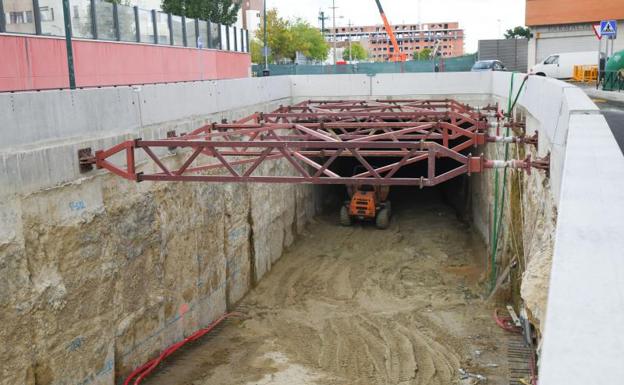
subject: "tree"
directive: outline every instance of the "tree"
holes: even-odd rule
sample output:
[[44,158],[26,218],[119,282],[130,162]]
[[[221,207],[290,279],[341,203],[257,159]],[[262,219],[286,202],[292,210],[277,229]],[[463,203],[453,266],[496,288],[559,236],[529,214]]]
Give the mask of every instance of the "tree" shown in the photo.
[[300,52],[308,58],[313,60],[322,61],[326,60],[328,56],[329,46],[321,33],[318,29],[311,26],[308,22],[298,19],[290,26],[289,30],[292,36],[293,46],[295,51],[290,58],[294,60],[296,56],[296,52]]
[[[297,52],[301,52],[307,57],[316,60],[325,60],[328,54],[329,46],[319,31],[308,23],[299,19],[293,22],[284,19],[279,16],[276,9],[267,10],[267,44],[270,49],[269,62],[278,62],[287,59],[293,61],[295,60]],[[261,57],[264,35],[264,24],[256,33],[256,38],[259,44],[255,49],[259,49]]]
[[191,18],[196,18],[226,25],[231,25],[236,23],[238,13],[241,7],[241,0],[162,0],[162,8],[164,12]]
[[415,61],[416,60],[431,60],[432,50],[428,48],[423,48],[422,50],[418,51],[414,51],[413,56]]
[[508,29],[504,35],[506,39],[510,39],[523,38],[530,39],[531,37],[531,33],[528,27],[527,27],[518,26],[513,29]]
[[351,42],[351,48],[347,47],[343,52],[343,60],[347,61],[351,58],[354,60],[365,60],[368,56],[367,52],[362,45],[358,42]]
[[[269,9],[267,13],[266,21],[267,25],[267,44],[270,49],[269,61],[273,62],[293,57],[296,51],[293,48],[292,35],[289,30],[290,26],[289,22],[279,16],[276,9]],[[256,33],[257,39],[264,43],[264,25],[263,23]]]
[[252,64],[253,63],[257,64],[264,63],[264,57],[262,54],[263,50],[263,46],[262,42],[257,39],[253,38],[250,42],[250,48]]

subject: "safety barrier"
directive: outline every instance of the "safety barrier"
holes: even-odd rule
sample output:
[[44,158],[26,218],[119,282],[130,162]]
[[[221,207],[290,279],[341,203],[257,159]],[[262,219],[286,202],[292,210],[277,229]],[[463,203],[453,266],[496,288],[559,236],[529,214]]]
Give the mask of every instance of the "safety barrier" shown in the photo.
[[[477,59],[475,54],[458,57],[435,60],[415,60],[404,62],[383,62],[363,63],[340,65],[309,65],[283,64],[270,64],[269,68],[271,76],[278,75],[319,75],[342,74],[360,74],[375,75],[381,73],[419,73],[440,71],[441,72],[461,72],[470,71]],[[253,76],[262,76],[264,65],[253,65],[252,70]]]
[[590,83],[591,82],[596,82],[598,78],[598,65],[575,65],[573,71],[573,80],[580,82]]

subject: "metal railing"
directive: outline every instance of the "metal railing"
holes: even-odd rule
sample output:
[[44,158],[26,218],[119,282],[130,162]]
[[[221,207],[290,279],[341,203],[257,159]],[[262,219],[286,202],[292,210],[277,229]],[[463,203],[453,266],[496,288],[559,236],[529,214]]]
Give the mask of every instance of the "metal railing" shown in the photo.
[[199,19],[188,18],[154,10],[147,10],[100,0],[27,0],[20,1],[0,0],[0,33],[22,34],[65,37],[63,2],[70,1],[71,38],[77,38],[135,43],[143,43],[198,48],[216,49],[249,53],[249,35],[247,30]]

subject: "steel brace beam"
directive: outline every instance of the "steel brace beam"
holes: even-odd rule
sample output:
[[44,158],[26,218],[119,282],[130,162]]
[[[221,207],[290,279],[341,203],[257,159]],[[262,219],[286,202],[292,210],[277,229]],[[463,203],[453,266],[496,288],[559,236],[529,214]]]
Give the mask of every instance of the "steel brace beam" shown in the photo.
[[[488,123],[484,111],[450,100],[406,100],[310,100],[291,106],[283,106],[270,113],[256,113],[232,123],[213,123],[178,136],[172,131],[165,140],[128,140],[110,148],[92,153],[89,148],[78,151],[81,170],[88,173],[94,166],[109,171],[129,180],[140,181],[250,182],[269,183],[349,184],[434,186],[461,175],[483,172],[487,168],[510,167],[530,171],[531,167],[547,168],[543,161],[532,162],[530,158],[505,162],[487,160],[482,156],[471,156],[470,150],[494,142],[534,144],[536,139],[518,137],[508,138],[487,136]],[[291,166],[291,175],[262,175],[259,169],[266,162],[279,159],[286,160]],[[337,160],[349,157],[361,170],[356,173],[345,173],[337,167]],[[418,176],[408,176],[399,172],[420,163],[426,164],[426,172]],[[146,172],[151,167],[138,167],[144,158],[153,163],[154,172]],[[166,161],[173,151],[182,159],[177,162]],[[446,159],[444,170],[437,165],[441,159]],[[496,109],[488,106],[485,110]]]

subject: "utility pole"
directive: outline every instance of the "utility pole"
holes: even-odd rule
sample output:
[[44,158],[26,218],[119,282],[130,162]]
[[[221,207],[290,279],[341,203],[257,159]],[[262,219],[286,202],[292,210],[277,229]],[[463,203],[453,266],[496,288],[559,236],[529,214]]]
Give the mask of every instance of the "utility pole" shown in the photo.
[[336,11],[335,0],[332,0],[332,9],[333,15],[332,13],[333,33],[333,53],[334,65],[338,64],[337,63],[337,40],[336,19]]
[[263,76],[269,76],[270,72],[268,62],[268,51],[267,28],[267,6],[266,4],[267,0],[263,0],[263,21],[264,29],[263,33],[264,45],[264,49],[263,53],[265,57],[265,68],[263,72]]
[[325,24],[325,21],[330,18],[326,16],[324,11],[319,11],[319,15],[318,19],[320,20],[321,24],[321,31],[324,38],[326,34]]
[[66,46],[66,50],[68,65],[69,81],[70,89],[76,89],[75,73],[73,56],[72,35],[72,31],[70,13],[70,7],[69,0],[63,0],[62,4],[63,8],[65,29]]
[[351,34],[351,28],[353,24],[352,25],[351,20],[349,20],[348,25],[348,34],[349,52],[349,61],[352,62],[353,60],[352,53]]

